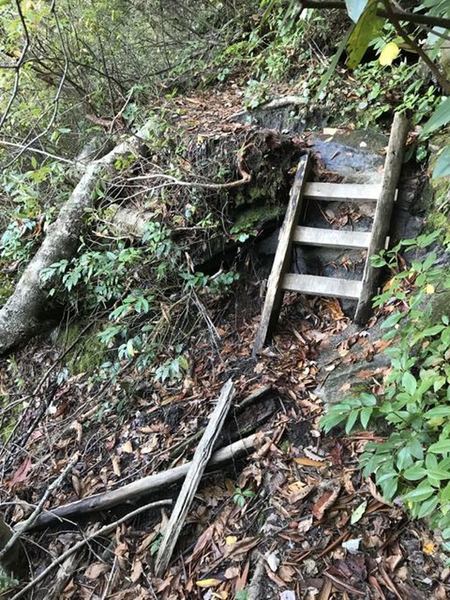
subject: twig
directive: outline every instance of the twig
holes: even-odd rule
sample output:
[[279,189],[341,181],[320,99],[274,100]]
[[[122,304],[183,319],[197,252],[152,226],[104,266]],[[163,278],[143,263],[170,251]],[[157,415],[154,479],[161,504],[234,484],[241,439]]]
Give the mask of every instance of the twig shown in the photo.
[[2,146],[20,149],[25,151],[25,150],[50,158],[71,165],[77,164],[85,165],[82,161],[71,160],[62,157],[30,146],[26,146],[22,144],[11,142],[4,140],[0,140],[0,146]]
[[78,460],[78,452],[75,455],[60,474],[49,486],[45,492],[31,515],[21,525],[15,532],[4,547],[0,551],[0,562],[13,547],[23,534],[32,527],[43,510],[46,502],[55,489],[57,489]]
[[68,549],[59,556],[34,579],[30,582],[19,592],[13,596],[10,600],[18,600],[23,597],[26,593],[32,589],[50,573],[54,568],[62,563],[69,557],[85,545],[88,544],[97,537],[108,534],[121,524],[148,510],[165,506],[172,504],[172,500],[168,499],[150,503],[132,511],[114,522],[102,527]]
[[18,93],[20,77],[20,70],[24,62],[26,54],[30,45],[30,39],[28,30],[19,0],[15,0],[15,2],[19,17],[25,37],[25,41],[20,55],[16,62],[12,65],[1,65],[1,68],[11,68],[15,70],[15,79],[13,89],[4,113],[0,119],[0,130],[6,120],[12,105]]

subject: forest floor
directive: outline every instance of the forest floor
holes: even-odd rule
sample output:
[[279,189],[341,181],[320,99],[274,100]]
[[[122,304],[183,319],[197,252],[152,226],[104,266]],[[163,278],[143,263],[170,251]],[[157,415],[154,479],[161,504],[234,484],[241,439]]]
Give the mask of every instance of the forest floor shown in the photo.
[[[175,466],[193,457],[196,431],[206,422],[223,383],[232,376],[237,389],[236,402],[269,385],[257,404],[240,414],[231,413],[220,446],[242,435],[257,422],[261,438],[255,453],[207,476],[201,484],[168,573],[161,580],[152,576],[152,565],[169,512],[138,518],[117,527],[115,533],[86,546],[76,556],[61,588],[55,576],[38,585],[29,597],[70,599],[233,599],[382,599],[441,600],[450,596],[449,574],[433,534],[423,523],[410,521],[401,506],[387,505],[370,480],[363,480],[357,461],[367,441],[376,439],[375,433],[325,436],[318,426],[324,406],[317,394],[320,355],[334,334],[345,331],[350,322],[337,301],[287,295],[275,341],[256,361],[250,355],[262,304],[259,281],[249,255],[245,272],[233,293],[206,306],[221,341],[215,345],[206,326],[189,352],[192,368],[180,386],[141,380],[131,361],[123,370],[121,384],[92,385],[84,372],[60,381],[66,351],[45,340],[31,343],[0,370],[0,390],[12,390],[18,378],[26,383],[15,399],[24,410],[8,445],[2,446],[2,502],[8,502],[7,517],[12,524],[23,519],[44,494],[48,484],[79,453],[69,477],[50,498],[47,507],[54,507]],[[177,111],[180,125],[195,133],[229,132],[240,126],[229,118],[242,109],[242,95],[237,84],[215,92],[201,93],[171,101],[171,110]],[[68,525],[26,537],[27,556],[35,576],[58,555],[83,537],[78,526]],[[362,331],[358,336],[371,356],[382,350],[382,342],[371,343]],[[351,340],[340,345],[341,357],[352,361]],[[112,522],[120,512],[101,513],[101,522]],[[281,85],[274,95],[288,92]]]

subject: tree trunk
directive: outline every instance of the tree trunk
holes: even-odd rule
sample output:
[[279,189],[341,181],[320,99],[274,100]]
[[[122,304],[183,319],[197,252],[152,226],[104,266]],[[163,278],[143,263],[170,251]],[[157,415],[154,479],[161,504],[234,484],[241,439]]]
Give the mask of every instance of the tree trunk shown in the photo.
[[146,125],[136,135],[124,141],[103,157],[88,164],[85,171],[68,200],[64,203],[56,220],[49,228],[43,243],[23,273],[12,295],[0,310],[0,355],[9,352],[43,330],[49,308],[48,296],[40,281],[40,272],[54,263],[64,259],[70,259],[77,250],[80,235],[84,226],[86,212],[93,207],[93,193],[99,181],[113,166],[117,158],[132,153],[138,155],[142,149]]

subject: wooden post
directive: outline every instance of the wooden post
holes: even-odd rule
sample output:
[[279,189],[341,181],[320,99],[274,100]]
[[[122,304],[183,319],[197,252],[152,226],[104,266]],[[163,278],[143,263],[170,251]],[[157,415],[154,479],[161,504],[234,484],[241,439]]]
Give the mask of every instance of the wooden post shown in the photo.
[[221,430],[235,393],[234,387],[231,378],[223,387],[219,398],[203,435],[197,447],[191,464],[179,494],[168,524],[163,536],[156,560],[155,567],[155,573],[159,578],[164,573],[169,563],[178,538],[206,467],[210,459],[214,444]]
[[389,229],[396,191],[401,171],[405,145],[409,127],[409,122],[405,116],[395,113],[385,161],[381,194],[376,206],[371,238],[368,251],[362,282],[362,288],[354,319],[357,324],[365,324],[371,312],[371,301],[377,290],[377,286],[380,270],[372,266],[370,259],[384,248]]
[[265,343],[269,340],[278,318],[282,303],[283,291],[281,286],[283,277],[291,259],[291,248],[293,235],[300,213],[302,205],[302,198],[305,186],[310,157],[306,154],[300,158],[294,182],[290,193],[290,197],[283,224],[280,233],[276,252],[270,276],[268,280],[266,296],[259,326],[256,336],[253,349],[253,356],[257,355],[262,349]]

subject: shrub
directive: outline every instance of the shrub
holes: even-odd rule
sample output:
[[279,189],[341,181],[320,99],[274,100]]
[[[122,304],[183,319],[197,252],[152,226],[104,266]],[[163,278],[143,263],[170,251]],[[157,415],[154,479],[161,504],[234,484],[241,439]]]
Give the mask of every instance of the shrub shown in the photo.
[[[420,236],[415,240],[404,240],[392,250],[375,257],[373,262],[377,266],[390,268],[393,276],[384,292],[374,299],[374,305],[390,311],[390,315],[382,324],[385,340],[391,340],[391,346],[385,351],[390,359],[390,368],[384,379],[383,393],[376,396],[368,390],[331,406],[322,420],[322,426],[326,432],[338,425],[344,425],[347,433],[357,426],[377,428],[386,435],[382,443],[371,442],[367,444],[360,460],[365,478],[372,475],[387,500],[399,499],[414,518],[429,517],[432,525],[442,530],[446,548],[450,549],[450,315],[436,315],[430,300],[432,296],[445,293],[450,287],[450,275],[448,267],[437,265],[437,252],[424,252],[443,234],[439,232]],[[419,256],[406,265],[399,255],[399,251],[405,248]]]

